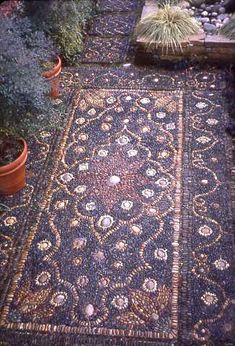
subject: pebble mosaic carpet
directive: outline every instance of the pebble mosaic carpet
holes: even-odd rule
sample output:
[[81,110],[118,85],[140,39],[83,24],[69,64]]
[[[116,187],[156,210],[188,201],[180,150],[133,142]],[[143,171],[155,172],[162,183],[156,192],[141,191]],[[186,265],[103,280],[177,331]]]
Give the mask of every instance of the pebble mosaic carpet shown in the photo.
[[[38,137],[31,139],[27,186],[20,194],[3,199],[11,210],[0,216],[1,228],[0,266],[1,290],[0,345],[191,345],[234,345],[234,310],[235,300],[231,181],[232,145],[224,130],[228,122],[228,113],[224,93],[229,86],[226,71],[215,68],[186,68],[178,71],[154,67],[112,66],[116,61],[125,63],[129,58],[129,35],[141,7],[141,1],[116,1],[106,0],[99,0],[100,11],[91,26],[82,59],[85,64],[79,68],[64,70],[62,83],[68,111],[63,132],[42,131]],[[113,45],[113,50],[106,45],[108,39]]]

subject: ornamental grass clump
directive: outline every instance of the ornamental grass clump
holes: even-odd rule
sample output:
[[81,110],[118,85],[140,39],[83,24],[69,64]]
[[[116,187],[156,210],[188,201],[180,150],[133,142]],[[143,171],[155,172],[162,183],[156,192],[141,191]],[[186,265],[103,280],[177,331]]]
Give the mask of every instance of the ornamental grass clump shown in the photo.
[[170,48],[174,52],[181,50],[182,52],[182,41],[186,39],[188,36],[198,32],[200,28],[200,24],[196,19],[192,18],[190,14],[186,11],[179,8],[166,3],[154,13],[146,17],[140,21],[136,28],[136,35],[145,41],[150,45],[154,44],[156,47],[161,46],[163,50],[166,50],[166,54]]
[[229,22],[224,25],[223,26],[220,31],[220,35],[221,34],[228,38],[232,40],[235,40],[235,17],[232,17]]

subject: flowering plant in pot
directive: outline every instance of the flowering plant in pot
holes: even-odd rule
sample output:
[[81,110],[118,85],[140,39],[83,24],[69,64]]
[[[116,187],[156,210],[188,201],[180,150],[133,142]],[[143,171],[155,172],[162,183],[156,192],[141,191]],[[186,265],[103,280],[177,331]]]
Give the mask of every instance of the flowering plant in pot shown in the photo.
[[0,194],[12,194],[24,187],[25,183],[25,164],[27,157],[27,145],[25,139],[33,133],[44,128],[58,123],[60,119],[56,119],[55,111],[48,95],[50,87],[45,79],[42,75],[41,66],[41,62],[50,58],[48,52],[55,54],[54,46],[48,38],[41,32],[33,30],[30,22],[27,18],[1,17],[0,20],[1,33],[0,38],[0,143]]

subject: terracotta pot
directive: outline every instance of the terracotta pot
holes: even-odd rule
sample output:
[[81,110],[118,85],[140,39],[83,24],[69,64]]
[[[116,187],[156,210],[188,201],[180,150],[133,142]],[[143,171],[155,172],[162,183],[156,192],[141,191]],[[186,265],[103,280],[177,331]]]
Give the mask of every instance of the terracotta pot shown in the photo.
[[42,74],[42,76],[46,78],[50,81],[51,87],[50,96],[53,98],[57,98],[59,97],[59,93],[60,75],[61,72],[62,66],[61,60],[59,56],[57,56],[57,62],[53,68],[51,70],[45,71]]
[[27,145],[25,141],[26,140],[20,139],[23,143],[24,147],[22,152],[18,158],[14,161],[4,166],[0,167],[0,194],[9,195],[11,195],[15,193],[25,187],[26,182],[25,173],[25,163],[27,159],[28,152]]

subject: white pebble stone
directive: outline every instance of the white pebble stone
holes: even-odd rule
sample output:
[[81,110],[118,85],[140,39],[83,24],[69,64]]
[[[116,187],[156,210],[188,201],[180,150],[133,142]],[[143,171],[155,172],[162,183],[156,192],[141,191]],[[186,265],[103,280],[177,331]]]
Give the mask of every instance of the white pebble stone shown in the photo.
[[114,185],[118,184],[121,180],[119,176],[114,175],[112,176],[111,176],[109,180],[112,185]]
[[94,308],[92,304],[88,304],[85,308],[85,315],[88,317],[92,316],[94,313]]

